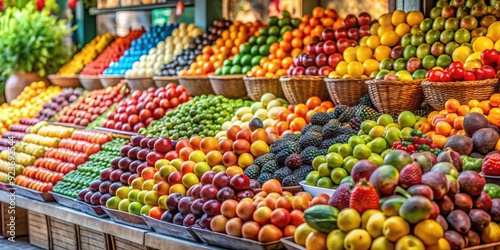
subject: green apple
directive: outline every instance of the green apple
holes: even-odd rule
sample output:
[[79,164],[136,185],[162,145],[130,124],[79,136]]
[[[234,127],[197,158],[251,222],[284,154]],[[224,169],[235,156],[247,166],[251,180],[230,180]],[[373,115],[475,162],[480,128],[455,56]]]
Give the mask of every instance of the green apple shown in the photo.
[[416,119],[415,115],[410,111],[404,111],[400,113],[398,117],[398,122],[401,126],[402,127],[413,127],[417,120]]
[[118,206],[118,210],[126,212],[128,212],[129,203],[130,205],[131,201],[128,199],[123,199],[119,202]]
[[392,144],[396,141],[400,141],[402,139],[402,135],[401,131],[397,128],[395,127],[391,127],[386,130],[383,137],[385,138],[389,146],[390,145],[394,145]]
[[382,114],[377,120],[377,125],[380,125],[385,127],[386,126],[391,123],[394,123],[394,121],[391,115],[387,114]]
[[380,137],[373,139],[370,143],[371,147],[370,148],[372,152],[376,153],[380,153],[384,151],[387,147],[388,146],[387,142],[384,138]]
[[330,177],[322,177],[318,180],[317,185],[318,187],[327,188],[331,188],[335,185],[334,184]]

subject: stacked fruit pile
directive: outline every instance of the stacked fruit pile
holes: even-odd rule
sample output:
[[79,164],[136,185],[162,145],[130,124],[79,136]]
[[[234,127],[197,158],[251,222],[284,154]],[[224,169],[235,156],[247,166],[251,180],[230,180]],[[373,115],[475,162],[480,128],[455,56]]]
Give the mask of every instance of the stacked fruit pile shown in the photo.
[[107,74],[117,74],[119,73],[109,70],[105,71],[109,67],[112,62],[118,62],[120,58],[131,46],[132,41],[138,39],[146,31],[142,30],[134,30],[124,37],[119,37],[112,42],[94,61],[86,65],[80,73],[80,75],[101,75],[104,71]]
[[179,76],[187,75],[185,76],[204,75],[209,74],[222,67],[225,60],[234,56],[239,53],[239,46],[246,42],[257,33],[258,29],[264,25],[259,21],[244,24],[238,21],[231,25],[228,29],[221,32],[221,37],[216,40],[214,45],[208,45],[203,48],[201,56],[197,56],[196,61],[190,65],[189,69],[185,71],[180,71]]
[[[250,38],[247,43],[240,45],[239,54],[236,54],[233,58],[226,59],[223,64],[223,67],[216,69],[215,73],[216,75],[239,74],[245,74],[251,70],[253,66],[258,66],[262,58],[266,58],[270,52],[270,46],[276,47],[280,44],[272,45],[280,42],[285,32],[289,32],[298,27],[301,22],[301,20],[297,18],[291,18],[288,12],[285,11],[282,18],[272,17],[269,18],[268,28],[260,28],[258,34]],[[273,75],[267,75],[271,77],[276,73],[279,76],[283,75],[287,72],[283,71],[277,72],[281,65],[281,61],[278,60],[283,58],[276,58],[278,61],[272,63],[269,67],[265,67],[268,72]],[[287,51],[283,52],[291,52],[291,45]],[[291,41],[286,41],[283,43],[287,43]]]
[[24,88],[20,95],[9,104],[5,103],[0,106],[0,135],[7,131],[12,124],[17,124],[21,118],[31,118],[35,116],[38,111],[42,109],[44,103],[48,101],[53,97],[58,95],[61,91],[61,88],[57,86],[49,86],[44,82],[33,82],[31,85]]
[[104,51],[107,46],[114,40],[114,36],[110,33],[105,33],[107,34],[97,36],[81,49],[81,51],[74,55],[72,59],[67,63],[61,67],[57,73],[57,75],[66,76],[76,75],[82,71],[85,66],[93,61],[100,53]]
[[[206,46],[212,46],[215,42],[220,36],[224,30],[228,29],[232,23],[230,21],[218,20],[214,20],[211,27],[207,31],[201,35],[194,37],[194,41],[189,44],[188,48],[183,50],[181,54],[176,56],[170,63],[163,64],[160,66],[160,70],[156,72],[156,75],[163,76],[177,76],[181,70],[184,71],[188,70],[190,65],[194,63],[196,58],[202,53],[202,49]],[[214,55],[214,61],[216,58]]]
[[162,63],[164,64],[172,62],[176,56],[180,55],[185,48],[186,50],[195,36],[201,35],[201,29],[197,28],[192,24],[181,23],[178,27],[172,31],[171,36],[169,36],[163,41],[158,42],[155,47],[149,49],[148,55],[142,55],[139,60],[135,61],[132,66],[132,69],[127,70],[125,74],[126,77],[152,77],[155,73],[159,71]]
[[90,155],[85,163],[79,165],[76,170],[65,175],[62,180],[55,185],[52,190],[53,192],[74,198],[78,198],[78,193],[91,185],[91,183],[98,179],[102,171],[108,168],[111,160],[119,156],[120,149],[127,141],[121,138],[117,138],[102,144],[100,152]]
[[152,122],[142,134],[152,137],[170,137],[171,139],[188,138],[194,135],[199,135],[203,137],[208,136],[215,136],[221,129],[223,123],[230,120],[236,110],[241,107],[251,105],[251,101],[239,99],[235,100],[226,98],[222,96],[206,95],[194,97],[189,101],[178,106],[177,110],[169,111],[162,119]]
[[[138,39],[131,42],[130,48],[126,50],[117,62],[111,62],[109,66],[103,73],[103,75],[127,75],[127,77],[144,77],[147,75],[154,75],[154,61],[150,68],[139,70],[130,71],[132,67],[135,62],[139,61],[142,56],[147,56],[147,53],[153,48],[161,41],[163,41],[166,37],[171,35],[172,31],[177,27],[173,24],[168,26],[160,26],[152,27]],[[144,67],[146,65],[140,65]],[[156,59],[156,57],[152,59]]]
[[109,87],[105,89],[100,89],[88,92],[81,97],[70,106],[65,106],[60,112],[56,119],[59,122],[68,123],[82,126],[86,126],[108,110],[113,104],[121,101],[129,93],[129,89],[121,83],[113,87]]
[[[378,167],[355,166],[362,173],[357,184],[346,182],[339,187],[329,201],[333,207],[325,205],[314,207],[305,211],[304,215],[306,224],[295,232],[295,241],[309,248],[314,243],[317,250],[335,247],[366,249],[374,248],[379,249],[401,249],[408,245],[417,246],[421,249],[428,247],[439,249],[460,249],[485,243],[498,242],[500,238],[497,232],[498,226],[492,219],[491,213],[497,219],[498,208],[493,208],[493,203],[497,204],[500,200],[493,200],[483,189],[485,185],[485,179],[475,171],[464,171],[459,174],[451,159],[437,161],[435,156],[428,154],[416,161],[405,151],[393,151],[393,155],[385,159],[389,164]],[[336,222],[325,224],[324,220],[336,218]]]
[[[24,169],[21,175],[16,177],[15,184],[39,191],[51,191],[53,186],[58,182],[68,173],[76,169],[76,166],[82,164],[87,161],[89,156],[96,153],[100,150],[102,144],[110,140],[109,135],[103,133],[83,130],[78,131],[68,128],[59,126],[45,125],[38,130],[38,135],[54,136],[48,138],[57,138],[54,143],[49,146],[39,155],[35,155],[36,160]],[[31,134],[24,137],[30,136]]]
[[105,121],[103,121],[102,126],[106,128],[131,132],[132,131],[136,133],[141,131],[153,121],[162,118],[165,114],[165,113],[174,109],[180,104],[189,100],[189,95],[182,85],[177,86],[173,84],[168,85],[157,89],[151,88],[146,91],[137,90],[128,98],[119,103],[115,111],[110,113]]
[[74,89],[70,88],[66,88],[57,96],[52,98],[50,101],[43,104],[43,109],[39,111],[35,118],[36,119],[47,121],[51,120],[60,111],[65,107],[69,105],[78,99],[84,92],[84,90],[80,88]]
[[4,150],[6,150],[10,147],[14,146],[16,142],[22,141],[22,140],[26,134],[30,132],[30,127],[38,123],[40,121],[37,119],[33,119],[21,118],[19,122],[19,124],[14,124],[10,126],[9,130],[3,133],[2,134],[0,140],[0,152]]

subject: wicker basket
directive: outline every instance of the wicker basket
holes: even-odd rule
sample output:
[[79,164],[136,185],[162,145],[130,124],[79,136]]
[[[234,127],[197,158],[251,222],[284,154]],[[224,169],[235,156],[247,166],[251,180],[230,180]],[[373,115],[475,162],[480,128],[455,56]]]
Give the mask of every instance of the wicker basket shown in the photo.
[[80,81],[78,77],[78,75],[66,76],[61,76],[54,74],[48,76],[49,79],[52,84],[65,88],[67,87],[71,87],[74,88],[81,87]]
[[164,87],[171,83],[178,85],[179,83],[178,77],[176,76],[154,76],[153,79],[157,88]]
[[427,101],[434,109],[439,110],[443,109],[446,101],[452,98],[457,99],[461,103],[466,103],[471,100],[475,99],[480,101],[489,99],[491,95],[496,92],[498,84],[498,78],[490,79],[475,81],[451,82],[432,82],[427,80],[421,83],[424,95]]
[[292,104],[302,103],[306,103],[307,99],[313,96],[317,96],[322,100],[329,100],[328,90],[324,81],[324,77],[316,76],[300,76],[296,77],[290,76],[282,76],[280,79],[282,89],[287,100]]
[[222,76],[216,75],[209,75],[209,79],[212,87],[215,93],[215,94],[224,96],[228,98],[234,99],[243,98],[247,98],[247,93],[243,79],[244,75],[238,74],[240,75],[226,75]]
[[100,78],[101,83],[103,87],[112,87],[118,85],[124,78],[123,76],[117,75],[101,75]]
[[209,80],[207,76],[182,76],[178,78],[179,84],[183,85],[185,89],[186,89],[190,96],[198,96],[202,95],[215,94],[213,90]]
[[98,89],[102,89],[103,87],[98,76],[84,75],[80,75],[79,78],[81,84],[85,89],[90,91]]
[[365,82],[368,85],[369,95],[374,105],[378,110],[379,112],[383,112],[395,115],[405,110],[414,111],[418,109],[424,99],[423,93],[421,85],[422,80],[404,81],[369,80]]
[[263,94],[267,93],[271,93],[278,97],[283,98],[285,97],[280,83],[279,78],[255,77],[247,77],[243,77],[246,90],[248,95],[252,100],[256,101],[260,101]]
[[149,88],[156,88],[156,87],[152,78],[149,78],[140,77],[136,78],[126,78],[128,87],[132,90],[130,91],[141,90],[146,90]]
[[354,106],[358,104],[360,100],[360,98],[367,94],[368,94],[368,87],[365,83],[369,78],[364,78],[338,79],[325,78],[326,86],[328,90],[329,95],[333,102],[337,105],[341,104],[349,106]]

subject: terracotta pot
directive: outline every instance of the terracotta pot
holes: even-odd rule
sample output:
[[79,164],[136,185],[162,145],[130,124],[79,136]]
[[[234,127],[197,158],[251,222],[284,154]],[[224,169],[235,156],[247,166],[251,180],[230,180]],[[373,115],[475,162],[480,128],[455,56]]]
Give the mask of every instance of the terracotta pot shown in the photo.
[[32,82],[41,81],[48,83],[47,79],[42,77],[36,73],[23,73],[17,72],[13,74],[7,79],[5,86],[5,91],[6,101],[9,103],[13,100],[22,92],[25,87],[30,85]]

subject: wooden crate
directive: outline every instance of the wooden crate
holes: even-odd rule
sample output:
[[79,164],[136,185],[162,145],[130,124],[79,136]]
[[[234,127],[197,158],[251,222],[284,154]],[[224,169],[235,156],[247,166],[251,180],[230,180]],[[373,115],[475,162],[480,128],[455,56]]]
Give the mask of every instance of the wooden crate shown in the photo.
[[113,236],[111,236],[112,249],[115,250],[150,250],[148,247],[140,244],[129,241],[125,239],[120,238]]
[[106,234],[101,232],[90,229],[85,227],[79,226],[78,229],[79,235],[80,249],[83,250],[99,250],[110,249],[109,235]]
[[0,230],[0,237],[8,238],[13,236],[9,233],[11,226],[7,224],[11,224],[11,216],[15,217],[14,224],[15,222],[15,237],[20,237],[28,235],[28,225],[27,210],[16,206],[15,210],[9,209],[10,204],[0,203],[0,223],[1,221]]
[[55,218],[49,217],[49,225],[50,245],[50,249],[59,250],[57,249],[72,250],[79,250],[79,240],[77,226],[74,224],[61,220]]
[[43,214],[35,212],[28,210],[27,215],[28,213],[28,227],[29,243],[43,249],[49,249],[50,244],[50,240],[48,230],[48,222],[47,217]]

